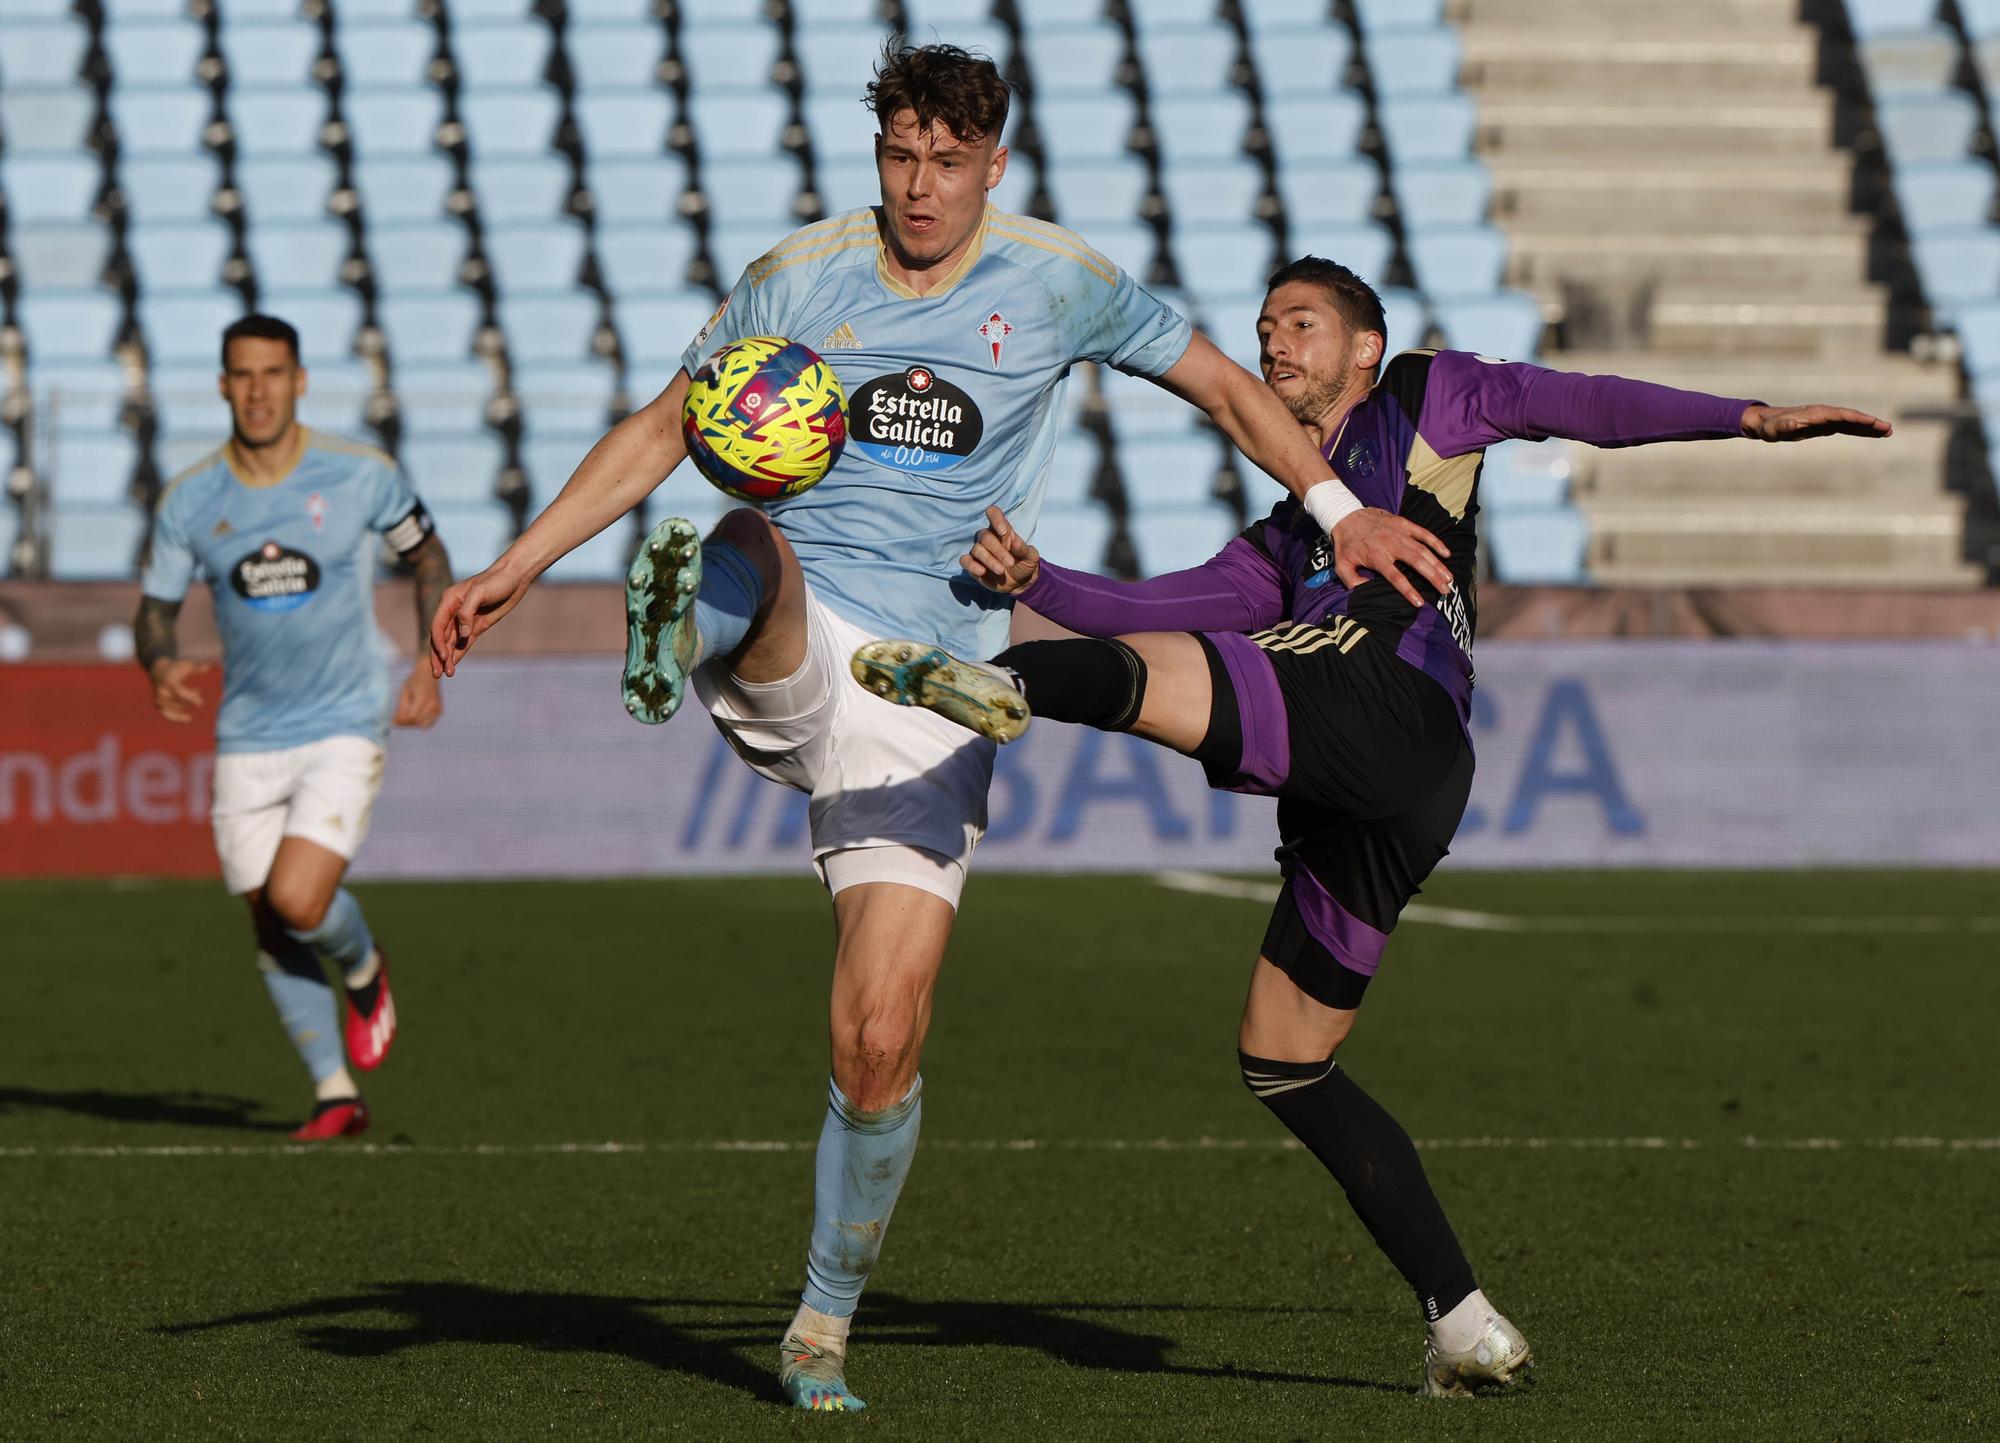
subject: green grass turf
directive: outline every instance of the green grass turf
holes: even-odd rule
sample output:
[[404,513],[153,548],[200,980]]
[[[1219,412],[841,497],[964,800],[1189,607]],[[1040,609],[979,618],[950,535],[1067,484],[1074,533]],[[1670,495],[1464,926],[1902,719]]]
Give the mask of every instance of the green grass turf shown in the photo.
[[[333,1144],[304,1156],[272,1152],[305,1106],[301,1078],[254,976],[238,909],[212,885],[0,887],[0,1436],[44,1438],[692,1437],[1554,1439],[1975,1437],[2000,1427],[1992,1348],[2000,1306],[2000,1149],[1862,1147],[1869,1139],[2000,1136],[1997,935],[1965,924],[2000,910],[1994,875],[1448,875],[1423,900],[1515,914],[1719,919],[1936,917],[1939,928],[1906,934],[1797,930],[1493,934],[1406,924],[1342,1061],[1422,1139],[1663,1137],[1668,1148],[1441,1147],[1425,1158],[1487,1289],[1534,1340],[1538,1380],[1524,1394],[1457,1404],[1413,1400],[1422,1337],[1410,1298],[1327,1179],[1240,1087],[1233,1022],[1265,912],[1256,903],[1174,894],[1140,879],[977,879],[937,999],[921,1153],[860,1318],[853,1381],[872,1409],[846,1420],[789,1414],[773,1401],[773,1344],[797,1294],[810,1201],[809,1152],[703,1150],[720,1139],[811,1140],[823,1109],[826,904],[808,881],[359,887],[393,959],[404,1034],[388,1066],[367,1080],[384,1154]],[[1215,1150],[1108,1150],[1079,1140],[1248,1140]],[[650,1144],[618,1155],[533,1152],[531,1145],[611,1140]],[[78,1156],[72,1149],[184,1146],[244,1154]],[[1742,1139],[1845,1139],[1844,1148],[1749,1149]]]

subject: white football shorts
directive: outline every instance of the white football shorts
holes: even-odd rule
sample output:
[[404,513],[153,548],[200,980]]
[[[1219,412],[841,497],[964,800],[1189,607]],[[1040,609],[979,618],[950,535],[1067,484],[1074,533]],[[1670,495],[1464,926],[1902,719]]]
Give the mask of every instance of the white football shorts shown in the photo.
[[228,892],[239,896],[265,884],[283,836],[297,836],[318,844],[351,861],[364,839],[383,777],[385,750],[371,738],[343,735],[277,751],[220,753],[215,759],[212,819],[214,838]]
[[889,881],[916,886],[957,905],[970,857],[985,829],[987,793],[994,763],[994,744],[924,709],[899,707],[865,690],[853,678],[848,665],[855,648],[877,637],[825,607],[807,587],[807,656],[797,672],[782,681],[752,684],[732,676],[719,658],[694,672],[693,687],[731,747],[760,775],[808,795],[815,869],[833,894],[861,882]]

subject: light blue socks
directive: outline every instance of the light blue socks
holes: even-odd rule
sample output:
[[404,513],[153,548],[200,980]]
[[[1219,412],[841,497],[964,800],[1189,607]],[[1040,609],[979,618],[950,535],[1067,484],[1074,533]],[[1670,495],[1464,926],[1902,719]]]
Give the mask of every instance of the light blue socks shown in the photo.
[[860,1112],[830,1079],[829,1106],[817,1151],[814,1224],[809,1249],[806,1287],[801,1298],[807,1307],[836,1318],[853,1315],[911,1163],[920,1131],[921,1076],[901,1101],[877,1112]]
[[282,1024],[307,1067],[316,1087],[345,1075],[344,1054],[334,993],[328,982],[322,962],[310,947],[302,944],[287,948],[277,956],[259,952],[257,964]]
[[694,609],[694,621],[701,651],[696,663],[734,651],[742,642],[756,616],[763,592],[760,574],[739,549],[728,542],[710,540],[702,544],[702,579]]
[[338,889],[320,925],[309,932],[292,931],[288,934],[317,952],[319,956],[340,966],[344,974],[352,972],[367,962],[374,950],[373,939],[359,904],[345,888]]

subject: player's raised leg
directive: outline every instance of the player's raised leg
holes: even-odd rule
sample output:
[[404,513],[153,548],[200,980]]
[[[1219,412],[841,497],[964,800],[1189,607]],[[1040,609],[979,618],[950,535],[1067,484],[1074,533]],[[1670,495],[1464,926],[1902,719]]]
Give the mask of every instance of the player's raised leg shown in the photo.
[[704,541],[690,521],[669,517],[654,527],[633,561],[627,579],[628,652],[623,687],[626,710],[638,720],[657,725],[674,715],[685,697],[688,678],[701,663],[713,657],[730,657],[732,674],[753,682],[782,678],[795,672],[805,656],[804,580],[789,544],[760,512],[740,508],[726,514]]
[[[921,1122],[920,1052],[930,1017],[932,995],[953,919],[953,903],[929,890],[890,881],[870,881],[838,889],[834,901],[838,937],[831,1003],[832,1078],[816,1162],[814,1218],[802,1301],[780,1347],[780,1382],[795,1407],[818,1411],[852,1411],[866,1406],[849,1390],[845,1376],[850,1325],[914,1155]],[[828,858],[829,882],[838,887],[843,867],[885,876],[898,864],[928,865],[914,848],[865,848]]]

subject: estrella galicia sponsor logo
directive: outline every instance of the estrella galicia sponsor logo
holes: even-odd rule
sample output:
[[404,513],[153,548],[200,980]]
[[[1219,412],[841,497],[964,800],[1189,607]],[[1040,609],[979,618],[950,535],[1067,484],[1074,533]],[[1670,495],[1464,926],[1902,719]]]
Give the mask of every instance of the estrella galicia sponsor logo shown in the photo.
[[258,550],[242,558],[230,572],[231,588],[255,609],[267,612],[285,612],[304,605],[320,585],[321,575],[318,565],[309,555],[280,546],[276,541],[266,541]]
[[961,463],[975,450],[983,434],[983,417],[969,394],[921,364],[899,373],[877,377],[863,384],[851,397],[849,408],[850,441],[872,460],[887,466],[913,472],[944,471]]

